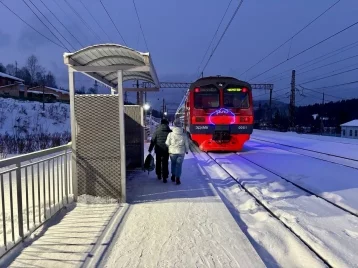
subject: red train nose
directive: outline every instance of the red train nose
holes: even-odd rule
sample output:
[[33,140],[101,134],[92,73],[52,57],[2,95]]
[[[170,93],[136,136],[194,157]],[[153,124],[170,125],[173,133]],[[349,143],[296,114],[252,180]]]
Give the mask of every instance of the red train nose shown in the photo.
[[212,124],[219,125],[227,125],[235,123],[235,116],[229,115],[219,115],[217,116],[211,116],[210,119]]

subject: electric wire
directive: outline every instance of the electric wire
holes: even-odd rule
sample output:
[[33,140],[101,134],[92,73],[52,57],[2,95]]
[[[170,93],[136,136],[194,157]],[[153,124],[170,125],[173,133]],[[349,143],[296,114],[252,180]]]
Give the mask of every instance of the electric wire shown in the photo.
[[306,52],[323,43],[338,35],[355,26],[358,25],[358,21],[354,23],[335,33],[313,45],[303,50],[289,58],[279,63],[255,76],[248,80],[250,81],[274,69],[290,60],[297,57],[297,56],[301,55]]
[[41,2],[45,7],[54,17],[66,30],[77,42],[82,48],[83,46],[83,44],[71,33],[68,29],[59,19],[51,10],[42,0],[40,0]]
[[145,44],[147,51],[149,51],[148,45],[146,40],[142,26],[139,15],[135,2],[135,0],[133,0],[133,4],[135,9],[136,14],[139,24],[140,28]]
[[50,32],[61,44],[65,50],[66,49],[69,52],[70,51],[66,46],[51,30],[41,19],[28,4],[25,0],[22,0],[25,4],[38,19]]
[[229,22],[221,36],[217,44],[210,55],[210,56],[207,61],[201,73],[203,73],[213,56],[215,52],[222,40],[224,36],[231,24],[239,10],[243,2],[243,0],[241,0],[236,9]]
[[207,48],[197,69],[197,73],[199,73],[200,69],[201,66],[204,61],[211,46],[221,26],[224,19],[225,18],[231,4],[233,0],[230,0],[230,1],[224,13],[216,30],[210,42],[208,47]]
[[[41,11],[37,6],[38,5],[34,4],[32,0],[29,0],[29,1],[36,9],[47,21],[56,31],[72,48],[73,50],[77,50],[72,46],[71,42],[68,41],[57,28],[57,27],[54,26],[51,22]],[[41,2],[43,1],[41,0],[40,0]]]
[[301,29],[297,32],[291,37],[275,49],[256,63],[242,73],[241,72],[240,76],[246,73],[253,68],[270,56],[286,44],[303,31],[316,21],[325,14],[342,0],[339,0],[337,1],[322,13],[314,19]]
[[23,19],[9,7],[4,3],[0,0],[0,3],[6,8],[19,19],[29,27],[43,37],[52,43],[59,47],[63,49],[67,49],[65,47],[55,42],[32,26]]
[[121,38],[122,40],[126,47],[127,45],[122,35],[117,27],[109,13],[106,8],[102,1],[103,0],[100,0],[100,2],[105,11],[110,19],[115,28],[116,28],[117,32]]
[[83,0],[80,0],[80,2],[82,5],[90,15],[92,18],[96,23],[99,27],[104,33],[108,39],[109,41],[113,43],[113,42],[107,33],[102,27],[100,24],[92,14],[90,11],[82,1]]

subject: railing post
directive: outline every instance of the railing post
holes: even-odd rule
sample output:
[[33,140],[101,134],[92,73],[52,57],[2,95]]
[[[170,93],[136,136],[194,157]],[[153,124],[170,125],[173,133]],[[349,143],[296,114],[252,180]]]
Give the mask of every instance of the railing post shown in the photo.
[[24,239],[23,224],[23,215],[22,196],[22,190],[21,171],[21,164],[20,162],[16,164],[16,175],[17,193],[17,198],[18,216],[18,220],[19,236],[22,238],[20,239]]
[[68,197],[68,175],[67,164],[68,166],[67,154],[68,152],[66,148],[65,155],[65,160],[64,171],[65,175],[64,173],[65,181],[65,190],[66,200],[66,204],[70,203],[69,202]]

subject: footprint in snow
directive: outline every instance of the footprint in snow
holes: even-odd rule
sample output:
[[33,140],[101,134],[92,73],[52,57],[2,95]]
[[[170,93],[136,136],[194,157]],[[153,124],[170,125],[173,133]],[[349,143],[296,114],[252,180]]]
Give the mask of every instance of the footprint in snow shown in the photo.
[[344,230],[345,234],[348,235],[348,236],[353,238],[356,239],[358,238],[358,232],[356,232],[349,230]]

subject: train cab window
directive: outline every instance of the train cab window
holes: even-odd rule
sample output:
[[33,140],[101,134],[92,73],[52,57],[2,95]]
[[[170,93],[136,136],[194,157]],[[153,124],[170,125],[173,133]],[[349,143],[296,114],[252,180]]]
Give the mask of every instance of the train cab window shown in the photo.
[[246,109],[250,107],[248,89],[244,88],[236,87],[229,87],[224,90],[224,107],[227,108],[241,108]]
[[194,107],[198,109],[202,109],[219,108],[220,104],[220,95],[219,90],[215,87],[207,86],[209,87],[205,87],[195,88],[194,91]]

